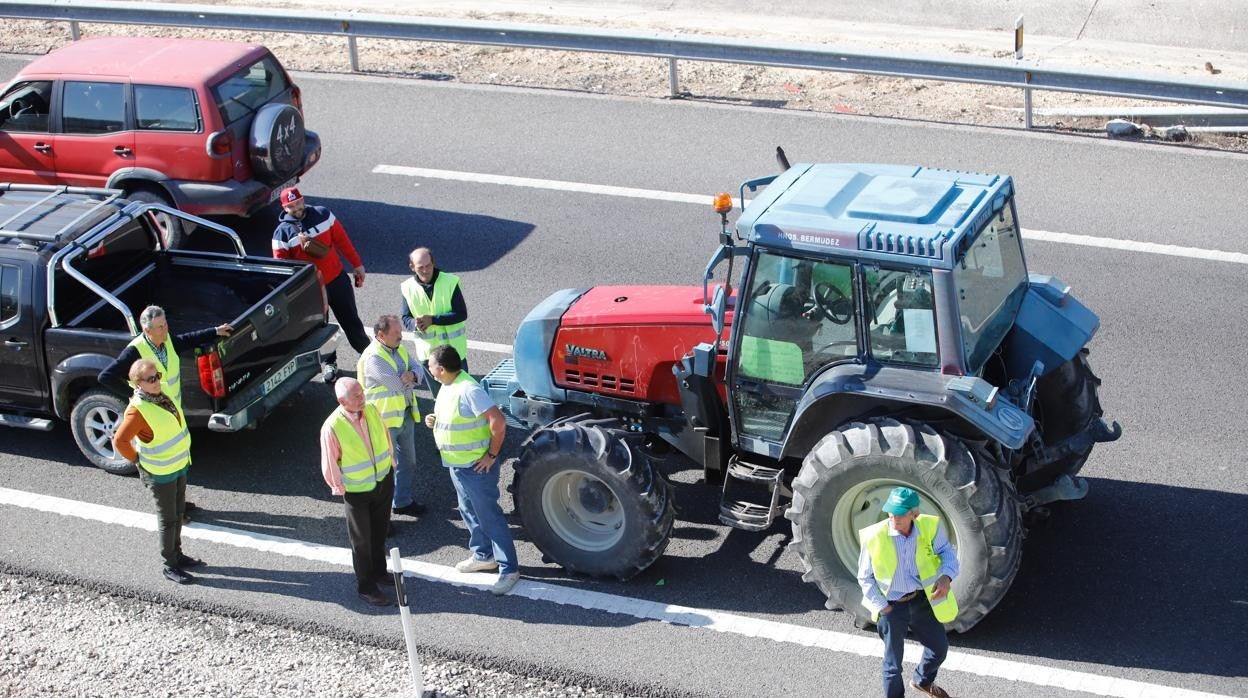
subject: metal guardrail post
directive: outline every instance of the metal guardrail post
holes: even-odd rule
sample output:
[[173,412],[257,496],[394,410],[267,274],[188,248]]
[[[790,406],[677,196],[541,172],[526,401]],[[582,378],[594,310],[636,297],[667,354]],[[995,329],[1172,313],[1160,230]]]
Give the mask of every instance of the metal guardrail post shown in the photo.
[[357,44],[357,38],[353,35],[348,35],[347,39],[350,65],[352,72],[359,72],[359,64]]
[[[1023,87],[1024,105],[1024,124],[1026,129],[1031,129],[1033,126],[1032,91],[1030,87]],[[1031,73],[1029,71],[1025,73],[1025,81],[1030,83],[1031,79]]]
[[78,41],[80,38],[80,32],[79,23],[76,21],[70,21],[69,25],[71,40],[74,41]]
[[673,99],[679,98],[680,94],[679,89],[679,79],[677,61],[676,57],[669,57],[669,73],[670,97]]

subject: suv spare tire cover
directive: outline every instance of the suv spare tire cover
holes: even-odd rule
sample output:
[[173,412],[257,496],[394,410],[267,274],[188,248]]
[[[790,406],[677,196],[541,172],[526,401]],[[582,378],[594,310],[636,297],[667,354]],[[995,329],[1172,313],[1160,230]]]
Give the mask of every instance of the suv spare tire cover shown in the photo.
[[303,163],[305,140],[304,122],[300,111],[291,105],[271,103],[261,108],[257,113],[252,125],[250,140],[250,157],[253,170],[257,178],[267,183],[276,185],[298,173]]

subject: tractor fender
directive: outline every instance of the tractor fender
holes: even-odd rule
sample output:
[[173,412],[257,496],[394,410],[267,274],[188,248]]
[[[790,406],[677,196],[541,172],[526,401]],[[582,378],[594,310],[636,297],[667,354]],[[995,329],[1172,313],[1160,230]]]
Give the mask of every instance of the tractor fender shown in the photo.
[[62,419],[69,420],[76,399],[85,391],[99,386],[98,374],[113,361],[115,357],[94,353],[85,353],[69,356],[56,365],[51,372],[50,379],[54,413]]
[[848,421],[868,415],[894,414],[903,409],[912,408],[940,417],[954,416],[974,430],[1010,449],[1018,449],[1023,445],[1034,428],[1034,420],[997,391],[996,387],[979,377],[948,375],[942,373],[873,364],[846,363],[832,366],[816,376],[796,407],[793,421],[781,453],[782,458],[802,458],[824,435]]
[[1053,276],[1030,274],[1027,289],[1015,320],[1015,324],[1007,339],[1003,354],[1009,376],[1027,376],[1036,361],[1043,362],[1046,374],[1057,369],[1074,358],[1091,339],[1099,327],[1099,317],[1070,294],[1070,286]]

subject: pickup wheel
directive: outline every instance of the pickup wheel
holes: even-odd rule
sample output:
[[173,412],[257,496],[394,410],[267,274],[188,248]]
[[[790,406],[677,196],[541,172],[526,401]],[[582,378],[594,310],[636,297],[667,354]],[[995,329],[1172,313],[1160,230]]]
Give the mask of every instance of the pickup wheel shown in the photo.
[[106,390],[96,389],[84,393],[75,404],[71,413],[71,428],[75,441],[82,452],[94,465],[110,473],[121,475],[131,475],[137,472],[136,466],[118,455],[112,445],[113,434],[120,422],[126,406],[125,402]]
[[950,625],[961,633],[976,624],[1002,599],[1012,582],[1021,561],[1023,530],[1018,499],[1003,469],[956,437],[935,431],[927,425],[884,418],[847,425],[823,437],[806,457],[792,487],[795,496],[786,516],[794,523],[792,544],[804,565],[803,581],[814,582],[827,597],[826,607],[854,614],[854,624],[862,628],[871,623],[871,615],[861,603],[862,595],[856,577],[859,552],[858,530],[884,519],[881,506],[894,486],[908,486],[920,492],[923,513],[937,515],[958,552],[960,571],[952,586],[961,612]]
[[[188,231],[187,225],[183,220],[169,214],[161,212],[152,212],[152,216],[155,222],[164,246],[166,250],[179,249],[186,243]],[[173,203],[167,197],[162,194],[147,188],[140,188],[129,192],[126,196],[128,200],[139,202],[157,204],[173,207]]]
[[667,546],[674,521],[674,498],[671,485],[654,466],[650,458],[631,444],[623,430],[606,427],[602,422],[584,424],[572,422],[537,430],[515,465],[515,504],[530,538],[543,554],[569,571],[597,577],[632,578],[659,558]]

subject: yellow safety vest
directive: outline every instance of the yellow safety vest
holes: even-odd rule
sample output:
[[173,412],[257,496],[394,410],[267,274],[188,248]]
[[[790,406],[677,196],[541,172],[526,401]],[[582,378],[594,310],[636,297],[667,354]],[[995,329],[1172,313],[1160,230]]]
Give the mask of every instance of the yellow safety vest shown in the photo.
[[[353,493],[372,491],[388,474],[391,468],[392,460],[386,428],[374,406],[365,404],[364,414],[372,450],[366,445],[347,416],[340,410],[335,410],[335,418],[330,426],[338,440],[340,447],[339,467],[341,472],[345,491]],[[378,448],[385,449],[381,455],[376,454]]]
[[461,371],[455,381],[441,387],[436,398],[434,436],[444,467],[468,467],[488,453],[491,437],[488,419],[484,415],[477,417],[463,417],[460,412],[461,396],[471,387],[478,382],[465,371]]
[[165,409],[135,396],[128,401],[142,416],[153,433],[153,439],[147,444],[137,439],[138,465],[151,475],[160,476],[173,474],[187,467],[190,462],[190,437],[181,408],[175,405],[178,412],[177,417]]
[[[390,429],[402,427],[405,410],[409,409],[405,392],[392,390],[382,384],[368,380],[365,371],[365,365],[369,356],[378,355],[399,374],[411,368],[412,363],[406,350],[401,344],[398,349],[398,354],[403,363],[401,368],[394,360],[389,351],[385,350],[379,342],[373,341],[366,349],[358,361],[356,374],[365,388],[366,401],[376,407],[385,426]],[[415,396],[413,393],[410,409],[413,420],[419,423],[421,416]]]
[[[163,379],[162,388],[163,392],[173,400],[177,406],[181,408],[180,360],[177,351],[172,342],[171,337],[166,339],[165,350],[168,364],[163,364],[153,350],[145,335],[141,333],[130,341],[128,346],[135,348],[143,359],[147,359],[154,362],[162,372]],[[130,387],[135,387],[132,381]]]
[[[936,602],[931,600],[939,576],[940,558],[933,550],[933,544],[939,525],[938,517],[930,515],[919,515],[915,521],[918,531],[919,539],[916,549],[916,565],[923,588],[936,618],[943,623],[951,623],[956,617],[959,610],[952,590],[943,598]],[[896,548],[889,534],[889,523],[887,519],[859,530],[860,545],[869,551],[875,579],[882,593],[887,597],[897,568]],[[878,621],[879,612],[873,610],[872,621]]]
[[[433,298],[429,297],[415,278],[409,278],[401,283],[401,291],[410,311],[414,317],[443,314],[451,311],[451,300],[455,290],[459,285],[459,277],[439,270],[437,278],[434,283]],[[467,350],[466,322],[443,326],[431,325],[424,333],[416,329],[414,342],[417,359],[423,362],[427,360],[432,349],[438,346],[448,344],[455,348],[461,358],[465,358]]]

